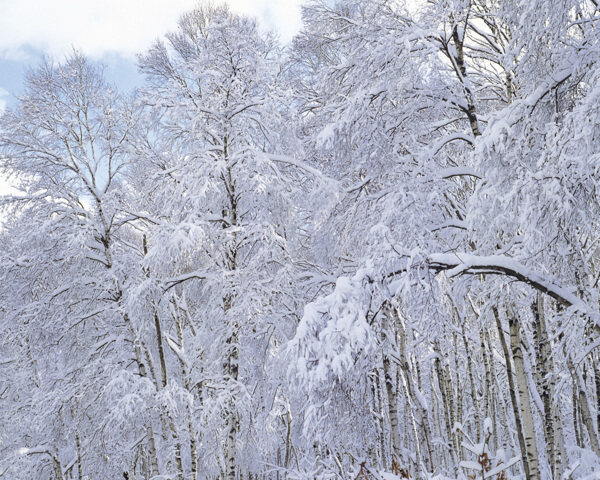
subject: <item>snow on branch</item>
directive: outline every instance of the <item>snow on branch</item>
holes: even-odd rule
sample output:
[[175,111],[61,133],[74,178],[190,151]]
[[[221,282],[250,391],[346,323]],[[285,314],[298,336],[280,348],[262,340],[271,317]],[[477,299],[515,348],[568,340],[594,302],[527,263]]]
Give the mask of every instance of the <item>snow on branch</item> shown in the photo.
[[368,286],[372,281],[368,269],[361,269],[352,277],[338,277],[334,290],[330,294],[305,305],[303,316],[297,328],[294,339],[290,343],[290,348],[298,353],[298,363],[292,366],[293,376],[311,390],[329,389],[333,377],[340,380],[348,378],[348,372],[356,365],[356,357],[370,352],[374,345],[373,333],[367,319],[372,295]]
[[573,72],[573,65],[569,65],[561,69],[548,77],[547,81],[542,84],[531,94],[525,99],[525,104],[530,106],[531,110],[535,109],[541,100],[550,92],[558,87],[572,76]]
[[562,287],[549,278],[539,274],[512,258],[504,255],[478,256],[462,252],[453,253],[438,253],[430,254],[427,258],[428,267],[436,271],[445,271],[451,277],[466,274],[478,274],[482,273],[506,275],[523,282],[555,299],[566,306],[572,306],[583,313],[592,313],[588,306],[570,289]]
[[180,284],[193,279],[198,280],[206,280],[211,278],[211,276],[205,272],[201,271],[194,271],[180,276],[168,279],[164,282],[163,287],[164,292],[168,291],[172,288]]
[[434,156],[448,144],[457,141],[461,141],[466,143],[472,146],[474,145],[474,140],[472,136],[461,132],[457,132],[450,135],[441,138],[435,142],[424,151],[420,157],[424,161],[434,157]]
[[302,170],[325,183],[335,184],[339,183],[336,180],[329,177],[319,170],[302,161],[292,157],[283,155],[267,154],[266,153],[265,157],[274,162],[288,165],[293,166],[301,170]]
[[440,171],[440,177],[443,179],[448,179],[459,176],[470,176],[479,179],[483,178],[473,169],[470,167],[462,166],[460,167],[453,167],[444,169]]

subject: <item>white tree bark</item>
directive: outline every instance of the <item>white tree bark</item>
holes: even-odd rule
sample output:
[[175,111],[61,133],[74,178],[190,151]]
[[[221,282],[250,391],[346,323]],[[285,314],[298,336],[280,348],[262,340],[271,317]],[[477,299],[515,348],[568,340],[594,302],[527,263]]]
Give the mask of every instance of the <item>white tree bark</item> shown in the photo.
[[559,478],[560,474],[559,467],[556,460],[555,429],[552,402],[554,395],[554,377],[552,373],[552,368],[551,347],[547,331],[543,299],[542,295],[538,292],[536,300],[532,306],[535,323],[535,334],[537,363],[537,377],[538,388],[540,392],[544,409],[544,429],[548,459],[551,471],[554,478]]
[[505,358],[508,382],[509,386],[509,392],[511,400],[519,444],[525,477],[528,479],[530,474],[529,463],[524,436],[524,431],[522,425],[521,413],[520,412],[516,396],[516,387],[514,383],[511,354],[507,344],[499,315],[496,307],[492,308],[495,319],[499,337],[503,350]]
[[525,446],[529,467],[529,471],[528,480],[540,480],[539,463],[539,459],[536,439],[533,415],[531,407],[529,387],[523,355],[523,350],[521,345],[520,326],[519,322],[516,316],[513,312],[508,312],[509,318],[510,340],[519,397],[523,431]]
[[[586,392],[585,385],[580,373],[576,369],[571,358],[567,354],[566,358],[568,367],[573,380],[574,390],[576,394],[576,400],[580,409],[582,420],[588,434],[590,445],[596,455],[600,456],[600,447],[591,412],[588,399]],[[583,438],[583,432],[581,432],[582,440]]]
[[[394,383],[395,376],[395,369],[390,360],[388,352],[384,351],[383,360],[383,365],[387,397],[388,415],[390,424],[391,450],[392,469],[396,464],[399,466],[405,463],[400,451],[401,441],[399,427],[400,423],[398,413],[398,385]],[[396,320],[396,313],[394,309],[390,309],[384,320],[383,327],[384,335],[391,334],[387,320],[389,316],[392,320]],[[391,344],[390,339],[383,338],[384,342],[385,348],[390,348]]]

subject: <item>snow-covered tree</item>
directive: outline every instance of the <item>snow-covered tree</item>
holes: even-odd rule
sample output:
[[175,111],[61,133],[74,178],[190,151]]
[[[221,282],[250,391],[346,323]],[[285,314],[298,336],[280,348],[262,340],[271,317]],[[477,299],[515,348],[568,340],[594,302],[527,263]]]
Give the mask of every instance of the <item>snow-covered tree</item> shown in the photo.
[[[181,17],[179,28],[140,57],[140,69],[148,79],[138,98],[145,124],[134,145],[136,179],[131,185],[141,193],[137,209],[140,216],[147,216],[147,250],[144,263],[149,280],[138,289],[144,293],[140,300],[153,308],[169,347],[160,347],[175,355],[185,372],[168,375],[190,397],[191,437],[197,451],[199,471],[235,480],[241,471],[261,471],[261,462],[277,463],[276,444],[284,439],[267,436],[268,428],[281,432],[289,412],[277,413],[287,401],[281,388],[286,376],[284,364],[273,360],[289,337],[298,308],[292,290],[298,236],[296,218],[302,218],[303,183],[312,184],[303,162],[294,158],[293,112],[286,103],[287,85],[280,61],[282,51],[271,37],[260,34],[254,21],[231,13],[226,7],[201,7]],[[148,296],[147,284],[154,286],[154,298]]]
[[[127,166],[125,146],[133,124],[129,107],[103,79],[100,71],[77,52],[60,64],[46,62],[28,76],[26,91],[15,110],[5,113],[1,121],[2,168],[10,175],[20,193],[4,200],[13,216],[5,222],[2,232],[4,247],[2,254],[3,346],[10,353],[2,367],[9,379],[6,393],[12,400],[3,408],[6,430],[13,433],[2,446],[9,459],[11,475],[34,475],[44,479],[44,468],[54,469],[55,478],[63,478],[75,470],[79,476],[95,475],[104,470],[120,474],[122,458],[114,436],[106,431],[109,405],[126,400],[122,391],[114,397],[114,383],[128,376],[127,394],[146,388],[135,376],[129,365],[135,341],[130,334],[128,316],[121,299],[132,263],[137,261],[127,245],[127,218],[124,212],[123,176]],[[22,462],[36,464],[40,470],[22,470]],[[127,428],[134,438],[139,436],[139,428]],[[111,468],[106,467],[108,457],[112,457]]]
[[600,469],[599,258],[598,141],[599,13],[595,0],[427,0],[308,0],[303,8],[303,28],[288,48],[224,6],[201,6],[182,16],[177,28],[138,57],[145,84],[127,102],[103,79],[101,69],[76,52],[59,64],[47,61],[29,75],[24,95],[0,119],[0,169],[11,178],[18,192],[1,199],[0,253],[0,477],[54,479],[112,478],[245,480],[318,479],[586,479]]

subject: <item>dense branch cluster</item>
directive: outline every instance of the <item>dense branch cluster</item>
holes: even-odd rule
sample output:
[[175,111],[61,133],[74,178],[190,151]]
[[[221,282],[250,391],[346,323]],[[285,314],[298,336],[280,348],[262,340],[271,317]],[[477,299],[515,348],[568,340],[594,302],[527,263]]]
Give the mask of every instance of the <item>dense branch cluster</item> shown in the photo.
[[600,29],[600,10],[595,0],[311,0],[303,8],[303,28],[288,48],[224,6],[199,7],[181,17],[178,28],[138,57],[144,83],[131,97],[123,96],[103,79],[102,69],[77,52],[58,64],[49,60],[28,75],[24,95],[0,118],[0,172],[14,187],[0,202],[0,479],[344,480],[593,479],[600,473]]

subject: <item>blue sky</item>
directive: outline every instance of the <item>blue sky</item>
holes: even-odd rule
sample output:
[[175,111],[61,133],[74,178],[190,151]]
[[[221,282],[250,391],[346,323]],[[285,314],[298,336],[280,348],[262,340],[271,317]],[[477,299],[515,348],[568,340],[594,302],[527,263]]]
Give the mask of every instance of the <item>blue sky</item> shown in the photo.
[[[174,29],[180,15],[198,4],[198,0],[0,0],[0,108],[14,104],[14,97],[22,92],[24,75],[28,68],[35,68],[45,55],[60,60],[75,47],[93,59],[106,65],[105,76],[123,90],[130,90],[141,81],[137,73],[135,55],[149,47],[153,40]],[[232,10],[256,17],[265,29],[277,30],[283,42],[288,42],[300,27],[300,0],[229,0]]]

